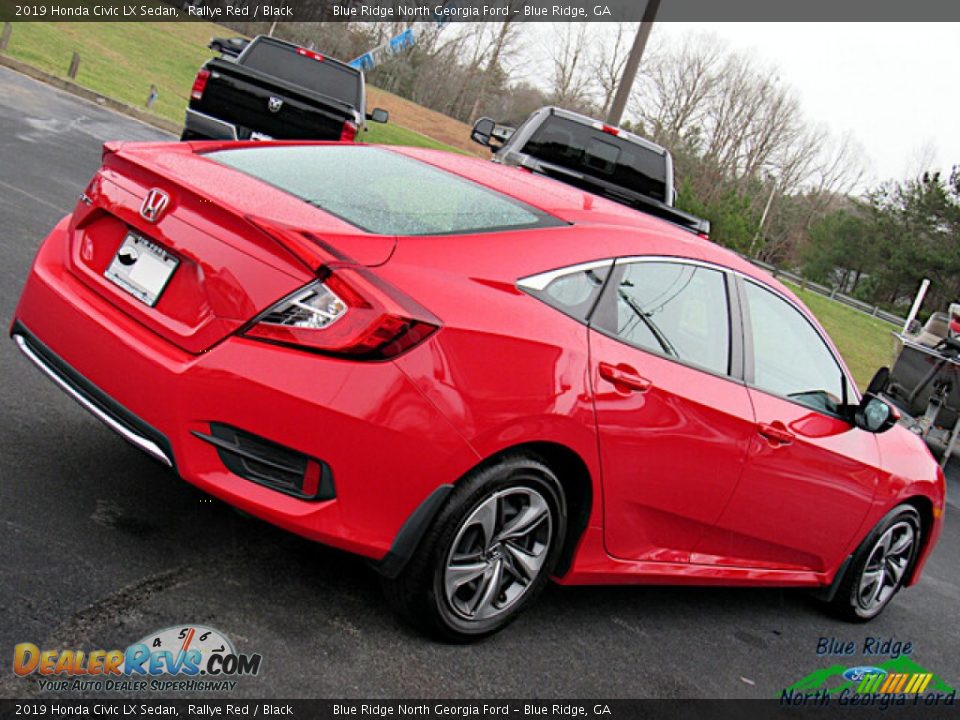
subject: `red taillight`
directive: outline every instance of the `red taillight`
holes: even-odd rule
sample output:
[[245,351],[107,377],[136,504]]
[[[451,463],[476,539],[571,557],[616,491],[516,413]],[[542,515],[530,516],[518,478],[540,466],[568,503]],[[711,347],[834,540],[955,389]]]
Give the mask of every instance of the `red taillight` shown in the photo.
[[604,124],[602,127],[603,132],[614,136],[618,136],[620,132],[618,128]]
[[321,54],[311,50],[304,48],[297,48],[297,54],[313,59],[319,62],[323,62],[325,58]]
[[340,138],[340,141],[345,142],[350,142],[354,140],[357,134],[357,125],[351,121],[348,120],[344,122]]
[[708,234],[704,232],[699,232],[697,236],[703,239],[708,240],[710,239]]
[[406,295],[385,283],[364,267],[339,265],[327,270],[324,277],[279,302],[259,317],[244,334],[251,338],[296,347],[325,354],[362,360],[385,360],[396,356],[420,343],[440,327],[439,319]]
[[201,100],[207,83],[211,73],[205,69],[201,69],[197,74],[192,87],[191,94],[191,98],[195,100]]

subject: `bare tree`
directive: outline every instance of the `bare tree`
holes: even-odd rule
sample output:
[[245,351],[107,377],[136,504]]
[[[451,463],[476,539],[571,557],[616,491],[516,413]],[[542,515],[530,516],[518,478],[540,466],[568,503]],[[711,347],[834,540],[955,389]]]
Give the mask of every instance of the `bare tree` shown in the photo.
[[746,222],[747,237],[741,229],[737,236],[742,250],[755,245],[761,256],[771,259],[786,259],[805,242],[812,224],[858,186],[864,175],[862,154],[850,135],[833,142],[824,127],[811,127],[804,118],[798,97],[790,86],[779,79],[776,68],[764,65],[749,54],[730,51],[719,39],[710,36],[694,36],[672,43],[658,45],[646,58],[629,109],[644,133],[673,150],[677,176],[702,207],[725,207]]
[[502,72],[502,64],[514,49],[523,27],[523,23],[514,22],[514,12],[521,10],[526,5],[528,0],[509,0],[508,5],[509,15],[507,20],[493,25],[495,31],[493,42],[489,49],[489,53],[475,95],[475,99],[469,114],[470,123],[476,120],[485,99],[485,95],[495,73]]
[[572,109],[580,109],[588,103],[592,81],[589,71],[588,42],[588,28],[585,22],[563,23],[554,25],[550,46],[550,89],[548,94],[552,103]]
[[695,153],[701,152],[703,124],[708,102],[713,97],[722,52],[713,37],[686,38],[679,47],[661,45],[649,49],[628,107],[634,117],[638,118],[644,130],[659,142],[671,147],[688,146]]
[[636,33],[637,23],[618,22],[610,24],[604,24],[603,29],[613,26],[612,31],[605,35],[602,41],[593,45],[594,49],[589,62],[590,70],[594,77],[599,93],[601,115],[606,116],[614,97],[630,51],[632,40]]

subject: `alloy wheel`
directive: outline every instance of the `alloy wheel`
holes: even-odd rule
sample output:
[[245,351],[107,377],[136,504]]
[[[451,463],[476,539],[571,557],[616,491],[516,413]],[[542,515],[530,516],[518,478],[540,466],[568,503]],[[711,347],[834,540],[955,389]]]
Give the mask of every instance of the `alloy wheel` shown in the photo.
[[549,553],[554,525],[553,513],[548,502],[538,491],[526,486],[515,486],[492,494],[481,502],[466,518],[457,531],[447,557],[442,580],[446,602],[455,615],[466,621],[489,620],[506,612],[518,602],[534,584],[542,569]]
[[905,521],[894,523],[881,535],[871,550],[861,575],[856,595],[857,602],[864,611],[869,612],[877,611],[887,603],[900,586],[911,559],[916,541],[916,533],[912,524]]

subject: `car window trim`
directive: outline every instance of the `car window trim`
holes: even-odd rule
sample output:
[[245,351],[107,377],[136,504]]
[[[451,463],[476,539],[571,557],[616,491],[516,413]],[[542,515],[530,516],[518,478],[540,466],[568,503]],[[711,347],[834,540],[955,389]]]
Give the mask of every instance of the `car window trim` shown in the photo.
[[800,402],[795,399],[756,385],[754,376],[755,366],[755,358],[753,340],[753,331],[750,321],[750,310],[746,292],[745,283],[749,282],[761,289],[769,292],[786,303],[803,318],[823,344],[847,385],[848,392],[852,393],[852,397],[848,398],[852,405],[860,402],[861,396],[856,384],[852,382],[846,367],[837,356],[824,334],[796,304],[788,296],[769,285],[738,271],[734,271],[738,293],[742,310],[742,333],[744,340],[744,382],[748,388],[785,401],[813,412],[849,423],[850,419],[841,415]]
[[[589,328],[628,347],[713,376],[743,385],[745,381],[743,375],[743,357],[742,338],[743,330],[740,313],[739,300],[736,304],[731,301],[737,294],[737,290],[731,287],[734,281],[732,269],[700,260],[678,256],[654,255],[616,257],[601,295],[588,318]],[[617,301],[610,293],[610,288],[618,285],[625,265],[652,262],[698,266],[718,272],[723,279],[727,302],[728,344],[727,372],[718,372],[702,365],[629,343],[614,333],[593,324],[593,315],[602,302]]]
[[[515,284],[518,290],[524,291],[553,309],[569,317],[582,325],[589,327],[590,318],[600,303],[613,272],[614,258],[609,258],[604,260],[584,262],[573,265],[546,271],[518,279]],[[605,273],[602,283],[594,298],[585,314],[581,317],[569,311],[565,308],[545,298],[544,293],[551,283],[562,278],[598,269],[602,269]]]

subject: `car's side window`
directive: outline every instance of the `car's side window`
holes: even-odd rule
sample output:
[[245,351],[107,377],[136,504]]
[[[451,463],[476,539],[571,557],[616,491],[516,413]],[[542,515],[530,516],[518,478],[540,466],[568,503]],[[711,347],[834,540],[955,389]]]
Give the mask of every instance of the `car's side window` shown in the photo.
[[843,400],[845,379],[836,358],[815,329],[803,314],[784,299],[752,282],[746,281],[744,285],[749,312],[749,321],[753,346],[753,386],[776,395],[782,396],[820,411],[837,413]]
[[594,319],[595,327],[631,345],[720,374],[728,374],[730,365],[730,326],[725,275],[720,271],[697,265],[668,261],[640,261],[626,264],[609,283],[607,293],[614,293],[615,312],[597,314]]
[[518,287],[563,313],[585,324],[599,296],[613,264],[613,260],[606,260],[549,272],[523,279],[518,282]]

